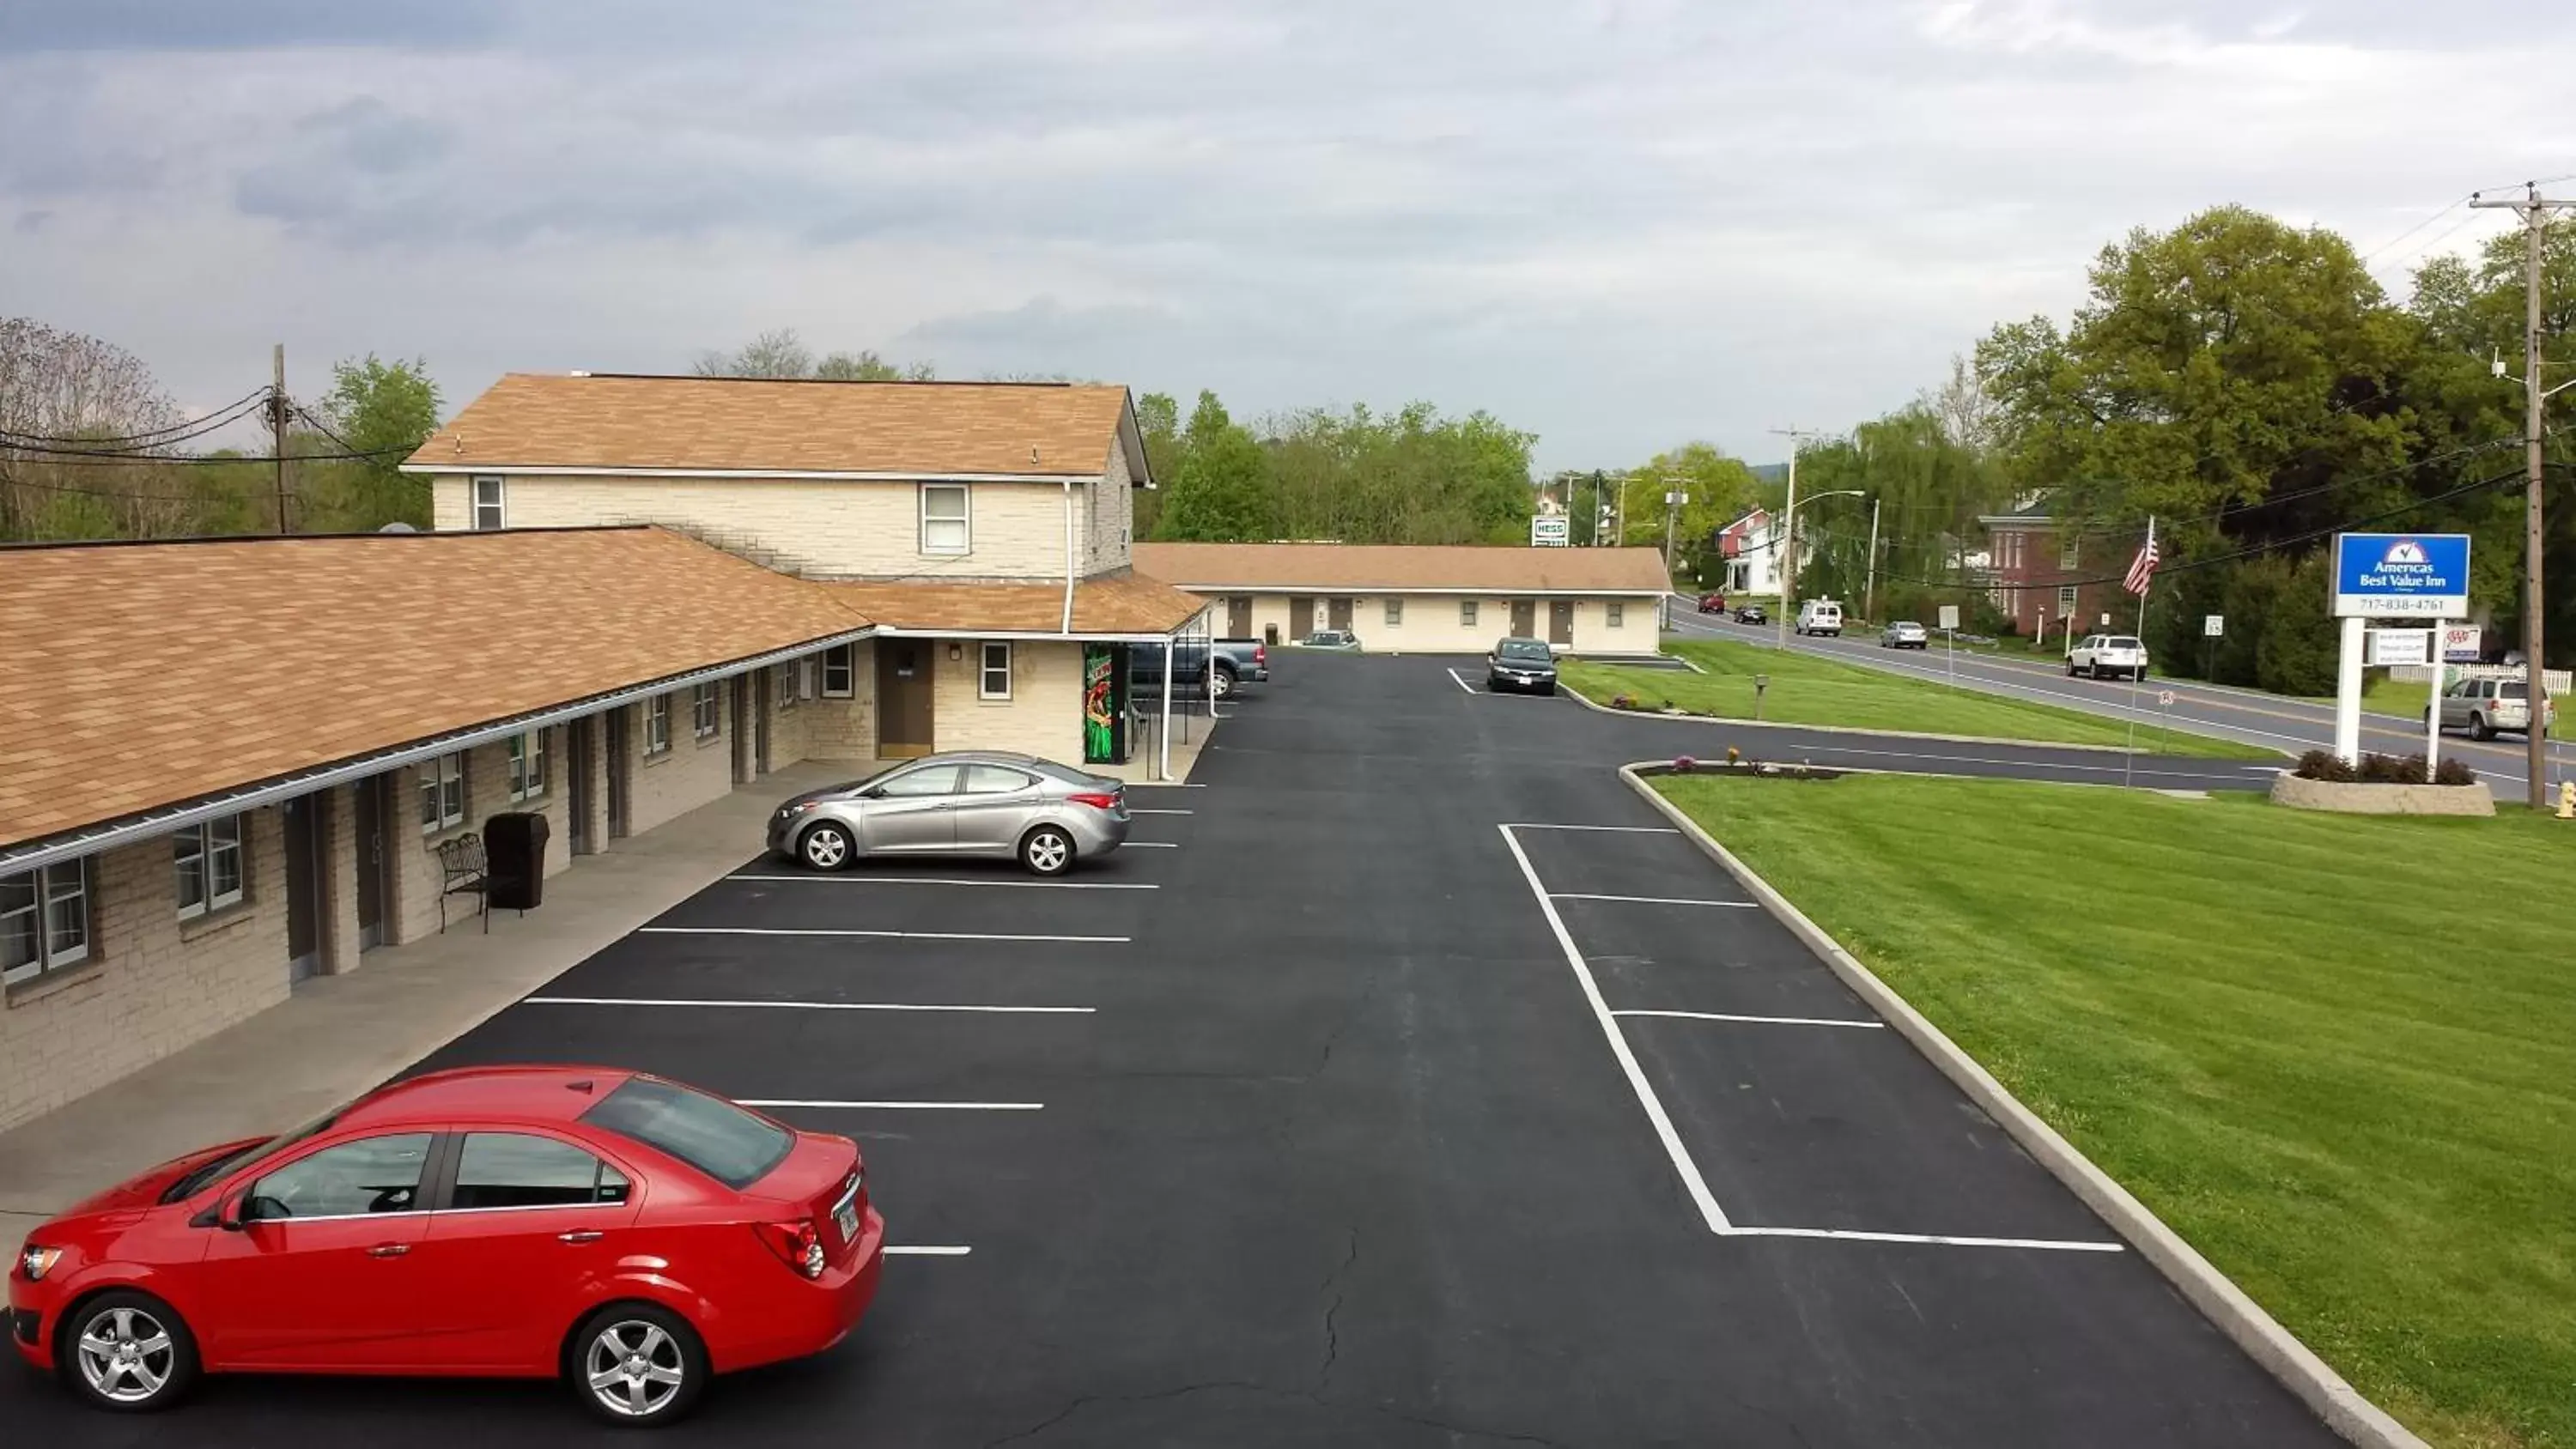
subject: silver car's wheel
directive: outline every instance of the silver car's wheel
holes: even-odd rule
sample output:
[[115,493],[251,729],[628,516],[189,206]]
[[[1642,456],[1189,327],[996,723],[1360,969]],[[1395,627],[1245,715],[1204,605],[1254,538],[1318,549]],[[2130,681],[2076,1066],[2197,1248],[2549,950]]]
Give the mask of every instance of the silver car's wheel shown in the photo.
[[847,831],[838,825],[827,821],[814,826],[801,838],[800,855],[805,864],[817,870],[837,870],[848,863],[853,853],[853,842]]
[[1072,838],[1058,826],[1040,826],[1023,838],[1020,851],[1022,862],[1031,872],[1044,876],[1061,875],[1072,866],[1075,853]]
[[633,1305],[607,1311],[593,1320],[580,1337],[572,1365],[584,1402],[603,1418],[622,1425],[655,1424],[677,1417],[693,1402],[709,1371],[696,1335],[677,1316],[657,1307]]
[[137,1292],[117,1290],[86,1304],[64,1333],[62,1363],[65,1374],[94,1404],[126,1412],[150,1411],[174,1402],[192,1381],[197,1367],[193,1340],[175,1313],[157,1300]]

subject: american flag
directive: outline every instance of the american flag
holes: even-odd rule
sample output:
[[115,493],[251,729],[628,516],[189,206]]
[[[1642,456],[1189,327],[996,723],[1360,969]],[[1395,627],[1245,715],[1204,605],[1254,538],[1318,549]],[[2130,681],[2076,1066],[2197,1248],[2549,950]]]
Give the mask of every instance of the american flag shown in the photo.
[[2148,592],[2160,556],[2151,517],[2146,538],[2125,575],[2124,586],[2127,593],[2142,597]]

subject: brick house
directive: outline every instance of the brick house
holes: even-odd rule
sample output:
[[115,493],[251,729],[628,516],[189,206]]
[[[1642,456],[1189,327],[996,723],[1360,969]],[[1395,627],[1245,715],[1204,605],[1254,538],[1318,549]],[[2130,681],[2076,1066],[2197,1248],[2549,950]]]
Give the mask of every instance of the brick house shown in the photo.
[[1154,543],[1136,545],[1136,559],[1145,571],[1209,602],[1212,626],[1227,636],[1292,641],[1321,628],[1349,629],[1372,651],[1484,653],[1505,635],[1544,638],[1563,649],[1602,653],[1654,653],[1658,646],[1662,600],[1670,586],[1659,551],[1647,548],[1344,545],[1325,543]]
[[[1089,675],[1193,625],[1204,603],[1127,569],[1133,421],[1123,390],[787,384],[509,378],[433,438],[412,465],[432,474],[442,532],[0,547],[0,875],[0,1129],[54,1108],[284,999],[299,978],[358,970],[367,951],[418,940],[440,926],[440,848],[505,809],[546,815],[550,875],[801,759],[870,761],[969,746],[1014,748],[1075,762],[1092,756]],[[800,389],[847,389],[825,408]]]
[[2125,556],[2115,561],[2099,546],[2085,550],[2082,538],[2062,535],[2058,521],[2044,513],[2020,512],[1979,517],[1988,537],[1986,573],[1993,606],[2012,620],[2015,632],[2027,638],[2059,637],[2072,616],[2077,635],[2099,628],[2102,611],[2111,610],[2120,594],[2118,583],[2078,582],[2125,564]]

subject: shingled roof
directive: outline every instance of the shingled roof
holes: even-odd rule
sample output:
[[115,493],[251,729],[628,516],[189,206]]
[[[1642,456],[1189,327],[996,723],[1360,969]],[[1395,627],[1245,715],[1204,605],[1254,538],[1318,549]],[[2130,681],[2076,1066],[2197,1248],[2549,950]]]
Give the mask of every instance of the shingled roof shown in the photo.
[[860,382],[586,374],[507,374],[429,438],[403,465],[412,472],[562,470],[763,476],[1093,478],[1106,473],[1112,441],[1126,434],[1125,458],[1133,480],[1150,486],[1125,387],[1045,383]]
[[8,846],[660,679],[865,630],[872,622],[824,586],[786,577],[663,529],[613,529],[318,537],[0,549],[0,838]]
[[[1057,632],[1063,621],[1063,585],[847,582],[823,585],[852,608],[869,616],[886,630],[908,632],[1040,634]],[[1141,636],[1169,634],[1206,609],[1205,600],[1140,574],[1096,576],[1079,580],[1074,591],[1073,633],[1086,636]]]
[[1137,543],[1132,550],[1136,569],[1184,588],[1204,592],[1342,591],[1361,594],[1416,591],[1539,594],[1665,593],[1672,587],[1659,552],[1650,548],[1370,545],[1318,543]]

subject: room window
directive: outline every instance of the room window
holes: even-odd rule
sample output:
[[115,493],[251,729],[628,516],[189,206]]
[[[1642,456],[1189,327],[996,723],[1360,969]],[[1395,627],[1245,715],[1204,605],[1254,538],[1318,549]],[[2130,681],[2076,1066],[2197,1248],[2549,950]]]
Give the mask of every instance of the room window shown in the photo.
[[1399,598],[1388,598],[1384,604],[1384,623],[1389,628],[1401,627],[1403,618],[1403,600]]
[[802,667],[796,661],[774,665],[770,674],[770,693],[775,708],[782,711],[794,708],[798,699],[798,685]]
[[1624,601],[1613,600],[1606,603],[1605,610],[1605,626],[1610,629],[1622,629],[1624,622]]
[[2078,609],[2078,591],[2076,586],[2061,586],[2058,592],[2058,613],[2061,618],[2072,617]]
[[970,548],[969,491],[965,484],[924,484],[919,487],[920,528],[920,551],[925,554],[965,554]]
[[243,848],[245,815],[233,814],[184,828],[172,836],[177,892],[177,914],[184,921],[239,904],[246,893]]
[[979,698],[987,700],[1009,700],[1012,696],[1012,644],[1008,641],[986,641],[981,645],[979,675]]
[[854,645],[843,644],[829,649],[823,655],[821,671],[821,695],[825,698],[852,698],[854,690]]
[[1478,624],[1479,600],[1465,600],[1460,603],[1459,610],[1460,623],[1462,627],[1474,627]]
[[713,681],[692,686],[692,717],[694,738],[702,742],[716,737],[720,729],[720,701],[718,687]]
[[2073,570],[2079,567],[2080,539],[2070,539],[2061,546],[2059,567],[2063,570]]
[[471,479],[471,527],[479,532],[504,528],[503,479],[496,476],[478,476]]
[[671,695],[666,693],[653,696],[644,706],[643,753],[647,758],[663,755],[669,752],[672,742],[672,714]]
[[510,738],[507,745],[509,761],[509,800],[517,802],[541,797],[548,787],[550,765],[545,731],[541,729]]
[[422,762],[417,768],[420,828],[425,835],[463,823],[466,809],[465,771],[466,758],[463,752],[455,752]]
[[89,857],[0,877],[0,981],[11,987],[84,962],[91,952]]

